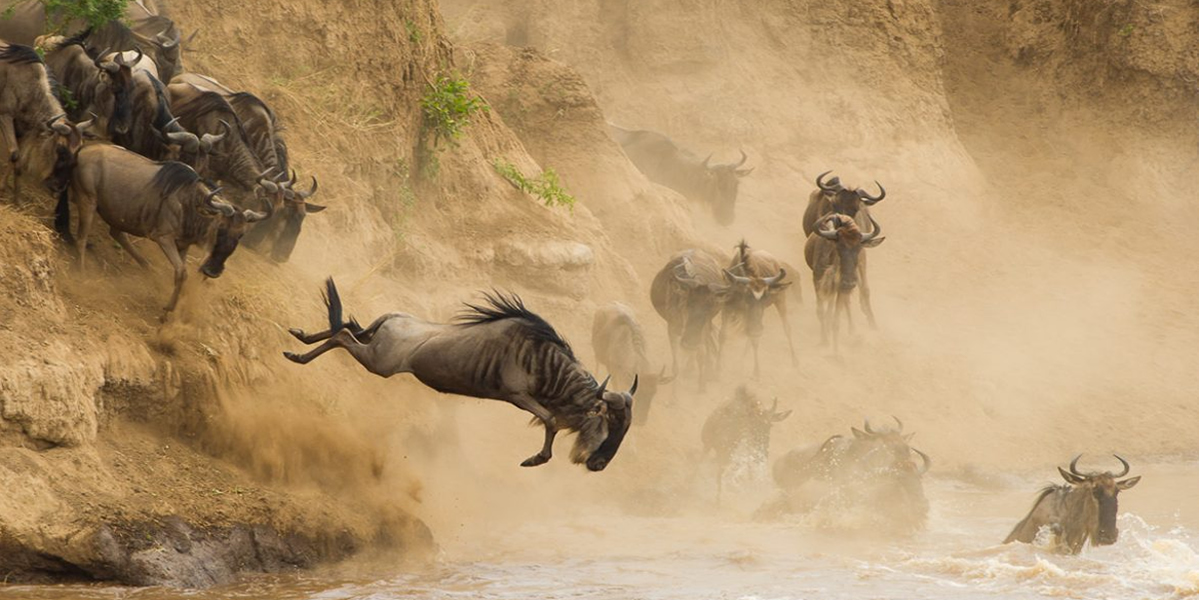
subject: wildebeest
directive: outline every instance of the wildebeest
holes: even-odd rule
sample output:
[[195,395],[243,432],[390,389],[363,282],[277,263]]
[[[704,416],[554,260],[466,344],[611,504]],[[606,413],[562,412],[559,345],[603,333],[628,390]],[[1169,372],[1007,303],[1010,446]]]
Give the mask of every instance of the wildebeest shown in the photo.
[[740,151],[742,159],[736,163],[722,164],[710,164],[712,154],[702,160],[691,152],[678,146],[668,137],[660,133],[644,130],[628,130],[609,124],[611,134],[634,165],[653,182],[675,190],[689,199],[709,205],[717,222],[723,225],[730,225],[735,220],[735,207],[740,179],[750,173],[754,168],[740,169],[747,159],[746,153]]
[[[910,445],[913,433],[904,434],[901,420],[894,418],[897,428],[873,428],[869,421],[864,421],[863,429],[851,428],[852,436],[833,435],[818,446],[793,449],[773,464],[772,476],[783,494],[759,510],[759,516],[776,516],[784,512],[807,511],[820,507],[833,513],[833,521],[848,513],[864,516],[875,525],[898,531],[912,531],[923,525],[928,511],[928,503],[923,490],[922,477],[933,463],[927,455]],[[914,454],[922,460],[919,468],[914,461]]]
[[724,277],[720,261],[710,253],[699,249],[689,249],[675,254],[655,277],[651,285],[651,301],[657,313],[666,321],[672,356],[672,375],[677,376],[679,372],[678,356],[681,346],[694,357],[701,389],[712,375],[712,364],[717,344],[713,338],[712,321],[720,311],[730,288]]
[[[283,130],[274,111],[263,100],[248,92],[237,92],[210,77],[193,73],[185,73],[176,77],[172,83],[189,84],[196,88],[218,93],[229,103],[239,118],[246,133],[247,144],[262,166],[286,174],[289,170],[287,146],[281,134]],[[324,206],[306,202],[317,190],[316,177],[312,178],[312,185],[308,191],[293,190],[295,179],[294,174],[281,193],[282,207],[274,217],[258,225],[247,234],[242,243],[255,248],[271,241],[271,257],[278,262],[286,262],[294,249],[306,215],[324,210]]]
[[19,194],[18,183],[20,177],[30,175],[40,182],[50,175],[54,160],[53,141],[54,130],[51,124],[65,112],[51,89],[51,79],[46,64],[32,47],[0,42],[0,140],[3,144],[13,174],[14,198]]
[[[199,271],[208,278],[216,278],[222,274],[226,260],[234,251],[248,224],[268,218],[271,204],[267,202],[268,212],[240,211],[218,198],[219,190],[209,190],[195,171],[180,162],[158,163],[117,146],[105,144],[85,145],[78,153],[67,196],[79,209],[79,225],[75,242],[82,270],[85,263],[87,239],[94,216],[98,214],[110,226],[110,236],[143,267],[149,264],[130,242],[127,235],[147,238],[157,243],[174,268],[174,291],[165,310],[170,313],[176,305],[186,278],[186,257],[190,245],[212,243],[211,252]],[[67,209],[65,198],[59,201],[60,211]],[[65,215],[60,213],[58,222],[65,224]]]
[[295,328],[289,331],[305,344],[326,342],[305,354],[283,353],[287,359],[304,365],[334,348],[343,348],[370,372],[383,377],[409,372],[428,387],[443,393],[504,401],[530,413],[545,427],[543,448],[520,464],[531,468],[551,459],[553,442],[557,432],[566,429],[579,433],[570,456],[574,463],[585,463],[589,471],[601,471],[613,460],[631,424],[633,397],[637,390],[636,376],[628,392],[606,391],[608,379],[598,384],[574,355],[570,346],[545,319],[528,310],[517,295],[485,294],[486,305],[469,305],[454,323],[434,323],[400,312],[386,313],[364,329],[353,320],[343,322],[341,300],[331,277],[325,284],[330,329],[311,335]]
[[737,246],[737,251],[724,275],[732,286],[721,313],[722,320],[718,346],[718,366],[731,327],[737,324],[744,329],[754,353],[754,379],[760,376],[758,344],[763,332],[763,313],[768,308],[773,305],[779,314],[791,354],[793,364],[797,364],[791,329],[787,316],[786,296],[788,287],[794,282],[788,280],[789,273],[784,264],[769,253],[761,250],[751,250],[743,239]]
[[47,49],[45,57],[46,63],[55,75],[63,93],[69,98],[67,105],[69,118],[78,120],[90,114],[96,115],[95,128],[111,139],[128,134],[133,120],[133,104],[131,100],[134,85],[131,65],[125,61],[123,55],[117,55],[110,61],[103,60],[103,52],[90,54],[84,44],[88,33],[69,38],[54,36],[39,39],[39,44]]
[[1092,545],[1110,545],[1117,542],[1119,533],[1116,521],[1119,491],[1130,489],[1140,481],[1140,476],[1119,480],[1130,472],[1130,465],[1124,458],[1114,455],[1124,468],[1120,473],[1102,472],[1081,473],[1076,467],[1081,455],[1071,461],[1068,470],[1057,468],[1067,485],[1051,485],[1041,490],[1030,511],[1014,528],[1003,543],[1015,542],[1032,543],[1042,528],[1050,528],[1055,549],[1064,553],[1077,554],[1090,539]]
[[[820,220],[807,240],[805,248],[805,259],[813,274],[813,282],[816,298],[816,308],[822,331],[822,345],[832,337],[834,350],[838,348],[839,317],[844,315],[852,330],[853,324],[848,306],[850,295],[858,285],[859,263],[863,249],[877,246],[884,241],[879,224],[871,216],[872,231],[865,235],[852,218],[832,212]],[[825,228],[826,223],[832,228]]]
[[751,467],[765,465],[769,452],[771,427],[789,417],[792,411],[777,412],[778,398],[774,400],[770,409],[765,408],[751,391],[743,385],[737,388],[732,399],[721,405],[706,419],[701,432],[702,449],[705,455],[714,454],[717,468],[717,501],[720,502],[725,472],[728,467],[735,462]]
[[656,373],[646,354],[646,344],[642,328],[631,308],[621,302],[613,302],[598,309],[594,315],[591,341],[599,367],[606,368],[611,375],[615,386],[627,385],[639,376],[641,393],[634,408],[633,421],[635,425],[643,425],[648,417],[649,408],[659,386],[670,383],[674,376],[665,376],[665,366]]
[[[119,51],[132,50],[136,48],[148,49],[150,57],[154,62],[159,75],[168,80],[181,70],[181,48],[179,32],[171,20],[158,12],[160,7],[150,6],[140,0],[133,0],[126,3],[121,19],[111,21],[90,32],[91,37],[97,45]],[[0,20],[0,37],[20,44],[33,45],[36,38],[49,31],[60,32],[68,36],[75,35],[87,30],[87,23],[82,21],[64,22],[64,15],[55,14],[48,20],[44,2],[40,0],[21,0],[5,3],[6,14]]]
[[201,171],[201,175],[228,185],[241,194],[250,195],[259,184],[261,174],[265,169],[247,142],[247,133],[242,122],[231,105],[221,94],[186,83],[173,83],[166,86],[171,108],[183,128],[197,135],[210,134],[226,134],[213,147],[213,151],[209,159],[207,172]]
[[[873,206],[886,197],[886,189],[876,181],[880,191],[879,196],[873,196],[861,188],[851,190],[844,187],[836,175],[826,182],[822,178],[831,172],[827,171],[816,178],[817,189],[812,192],[802,220],[802,226],[805,236],[809,236],[815,229],[818,220],[832,213],[842,214],[853,218],[861,231],[865,234],[870,234],[872,230],[869,207]],[[873,329],[876,325],[870,302],[870,289],[867,274],[867,262],[865,255],[860,257],[858,269],[860,307]]]

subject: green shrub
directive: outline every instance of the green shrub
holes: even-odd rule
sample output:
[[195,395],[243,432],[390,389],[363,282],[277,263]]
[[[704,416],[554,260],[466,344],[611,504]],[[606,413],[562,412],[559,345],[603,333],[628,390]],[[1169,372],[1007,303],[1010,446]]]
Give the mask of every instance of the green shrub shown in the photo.
[[452,76],[439,76],[421,101],[426,131],[433,134],[432,144],[436,147],[439,140],[444,139],[452,142],[461,137],[463,130],[470,122],[470,116],[481,110],[485,111],[489,108],[481,98],[470,94],[468,82],[459,75]]
[[547,168],[535,178],[528,178],[513,164],[500,158],[495,158],[492,163],[495,170],[514,187],[541,200],[548,207],[565,206],[573,211],[576,199],[563,188],[559,177],[553,168]]
[[113,20],[122,19],[128,0],[38,0],[44,5],[47,16],[47,32],[61,32],[70,21],[81,20],[87,23],[88,27],[98,28]]

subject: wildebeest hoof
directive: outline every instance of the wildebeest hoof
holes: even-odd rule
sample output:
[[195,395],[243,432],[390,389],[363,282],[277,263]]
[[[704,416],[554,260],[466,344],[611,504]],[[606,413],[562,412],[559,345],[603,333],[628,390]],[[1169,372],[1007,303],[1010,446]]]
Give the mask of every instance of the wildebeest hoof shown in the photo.
[[303,330],[296,328],[291,328],[287,330],[289,333],[298,339],[303,340],[306,336]]
[[539,453],[527,459],[521,463],[521,467],[532,467],[541,465],[545,463],[549,460],[550,456],[545,456]]
[[293,352],[286,351],[282,353],[284,357],[293,362],[300,363],[302,364],[301,356]]

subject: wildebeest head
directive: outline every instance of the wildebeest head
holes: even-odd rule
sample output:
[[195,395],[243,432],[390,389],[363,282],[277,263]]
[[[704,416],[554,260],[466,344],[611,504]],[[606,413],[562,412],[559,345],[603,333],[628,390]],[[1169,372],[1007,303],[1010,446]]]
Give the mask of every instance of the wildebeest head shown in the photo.
[[[879,245],[885,238],[881,236],[881,226],[870,216],[870,222],[873,227],[871,233],[864,235],[852,217],[831,212],[816,223],[814,233],[827,240],[834,242],[839,263],[839,288],[844,292],[856,287],[858,283],[858,263],[861,250]],[[826,224],[832,225],[831,229],[824,228]]]
[[827,182],[822,179],[832,171],[827,171],[817,176],[816,183],[818,187],[829,202],[833,212],[852,217],[856,217],[859,210],[863,205],[872,206],[886,197],[886,191],[878,181],[875,182],[880,191],[879,196],[872,196],[865,190],[861,188],[851,190],[844,187],[838,177],[834,176]]
[[633,417],[633,398],[638,388],[638,379],[636,375],[628,392],[607,391],[608,377],[598,386],[592,407],[587,414],[571,453],[573,462],[585,464],[589,471],[601,471],[612,461],[632,423]]
[[108,132],[111,137],[123,136],[129,132],[133,122],[133,105],[135,84],[133,80],[133,66],[142,56],[141,50],[137,49],[138,57],[131,61],[127,61],[122,53],[115,53],[109,61],[109,52],[107,48],[93,59],[95,66],[103,71],[110,86],[114,102],[111,116],[108,125]]
[[311,176],[311,185],[308,191],[293,189],[298,177],[293,169],[291,179],[281,184],[281,191],[283,203],[283,209],[281,215],[283,219],[282,230],[272,246],[271,258],[277,262],[287,262],[294,248],[301,230],[302,224],[307,214],[316,213],[324,210],[325,206],[306,201],[318,191],[318,183],[315,176]]
[[[1117,542],[1119,533],[1116,523],[1118,504],[1117,497],[1120,491],[1130,489],[1140,481],[1140,476],[1119,480],[1130,472],[1130,466],[1126,460],[1116,454],[1112,455],[1123,465],[1123,470],[1117,474],[1109,472],[1098,472],[1082,473],[1077,470],[1077,464],[1082,455],[1076,456],[1071,462],[1068,470],[1058,469],[1062,477],[1075,489],[1081,489],[1089,494],[1085,500],[1095,509],[1078,512],[1064,517],[1070,520],[1077,520],[1075,525],[1087,529],[1095,545],[1109,545]],[[1064,523],[1065,527],[1070,527],[1071,523]]]
[[744,152],[739,150],[742,159],[737,163],[719,164],[710,164],[711,153],[701,164],[708,179],[710,193],[708,199],[712,207],[714,217],[721,225],[730,225],[735,219],[735,206],[740,178],[745,176],[752,172],[753,168],[744,169],[740,168],[747,161],[747,156]]
[[201,273],[210,278],[220,277],[223,272],[226,260],[236,249],[248,226],[268,218],[274,210],[272,202],[264,202],[267,211],[240,210],[219,198],[220,188],[201,192],[202,188],[197,186],[198,193],[203,193],[203,198],[199,206],[200,213],[217,217],[215,239],[209,256],[200,268]]
[[747,276],[747,262],[749,258],[749,248],[744,240],[737,245],[739,253],[737,258],[740,262],[731,269],[724,269],[723,272],[731,287],[730,300],[738,305],[745,320],[746,334],[752,338],[760,337],[763,330],[763,311],[771,302],[773,296],[787,287],[792,283],[784,281],[787,271],[781,268],[777,274],[771,276],[763,277],[751,273]]
[[[915,433],[903,433],[903,423],[893,415],[897,425],[897,429],[874,429],[868,420],[864,420],[863,429],[851,428],[855,438],[855,447],[852,452],[856,457],[860,469],[876,472],[907,473],[925,474],[931,466],[931,460],[927,455],[909,444]],[[913,452],[922,459],[922,466],[918,468],[912,458]]]
[[47,121],[44,125],[44,131],[41,135],[54,137],[55,160],[49,176],[43,181],[47,190],[54,194],[59,193],[67,187],[76,162],[76,157],[85,139],[94,137],[89,130],[95,120],[91,119],[73,125],[65,119],[65,114],[59,114]]
[[763,405],[755,394],[743,385],[738,387],[732,400],[721,406],[706,420],[702,433],[702,439],[707,447],[715,449],[722,461],[728,461],[739,448],[757,460],[765,460],[769,451],[770,431],[773,426],[789,417],[792,410],[778,412],[778,398],[774,399],[772,405],[769,409]]
[[688,270],[688,263],[681,263],[674,271],[673,275],[676,281],[688,290],[686,301],[686,320],[681,340],[683,347],[690,350],[698,348],[709,340],[703,339],[712,320],[720,311],[730,290],[730,285],[703,281]]

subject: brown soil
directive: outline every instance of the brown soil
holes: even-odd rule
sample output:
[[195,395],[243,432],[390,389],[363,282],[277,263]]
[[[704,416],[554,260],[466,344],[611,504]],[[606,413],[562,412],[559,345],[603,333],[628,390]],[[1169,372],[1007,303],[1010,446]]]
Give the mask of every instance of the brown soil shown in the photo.
[[[1044,0],[989,7],[953,0],[884,3],[873,7],[781,1],[714,6],[709,3],[407,1],[380,7],[293,0],[232,4],[202,0],[173,8],[184,30],[202,29],[185,56],[187,68],[258,93],[280,113],[296,167],[319,177],[327,211],[309,218],[297,251],[285,266],[240,249],[221,280],[203,281],[193,273],[180,314],[164,326],[157,322],[171,279],[155,248],[142,244],[155,266],[144,273],[101,236],[93,240],[98,265],[82,275],[48,232],[49,198],[0,207],[0,510],[0,567],[15,579],[112,578],[132,583],[209,584],[244,570],[278,570],[342,557],[366,547],[395,548],[407,556],[456,531],[463,520],[516,519],[564,501],[582,514],[613,503],[629,512],[668,513],[710,506],[698,460],[700,423],[750,372],[736,340],[720,386],[701,396],[686,377],[661,393],[646,429],[634,432],[611,468],[592,476],[560,457],[538,470],[516,467],[541,441],[521,413],[498,403],[437,396],[407,377],[381,381],[338,352],[300,368],[278,354],[298,346],[285,329],[322,323],[319,282],[334,274],[350,311],[364,321],[391,309],[444,320],[481,288],[510,288],[555,324],[591,364],[586,342],[593,307],[618,298],[638,310],[657,360],[669,362],[663,327],[648,304],[648,282],[672,252],[697,245],[729,252],[739,238],[802,266],[800,219],[814,174],[832,168],[858,186],[878,178],[889,190],[876,212],[889,240],[871,253],[871,279],[880,331],[859,331],[839,358],[820,347],[806,272],[792,301],[801,365],[793,368],[769,314],[761,390],[797,412],[775,432],[774,455],[872,417],[901,416],[940,469],[1042,467],[1080,453],[1191,454],[1197,446],[1196,5],[1123,1],[1092,12],[1085,2]],[[702,208],[640,176],[605,133],[604,121],[664,131],[688,147],[733,159],[743,147],[756,170],[742,186],[736,225],[721,229]],[[420,181],[414,167],[424,82],[452,65],[467,76],[493,109],[475,116],[461,144],[442,152],[438,177]],[[547,208],[504,183],[490,165],[499,156],[528,172],[553,166],[580,202],[574,211]]]

